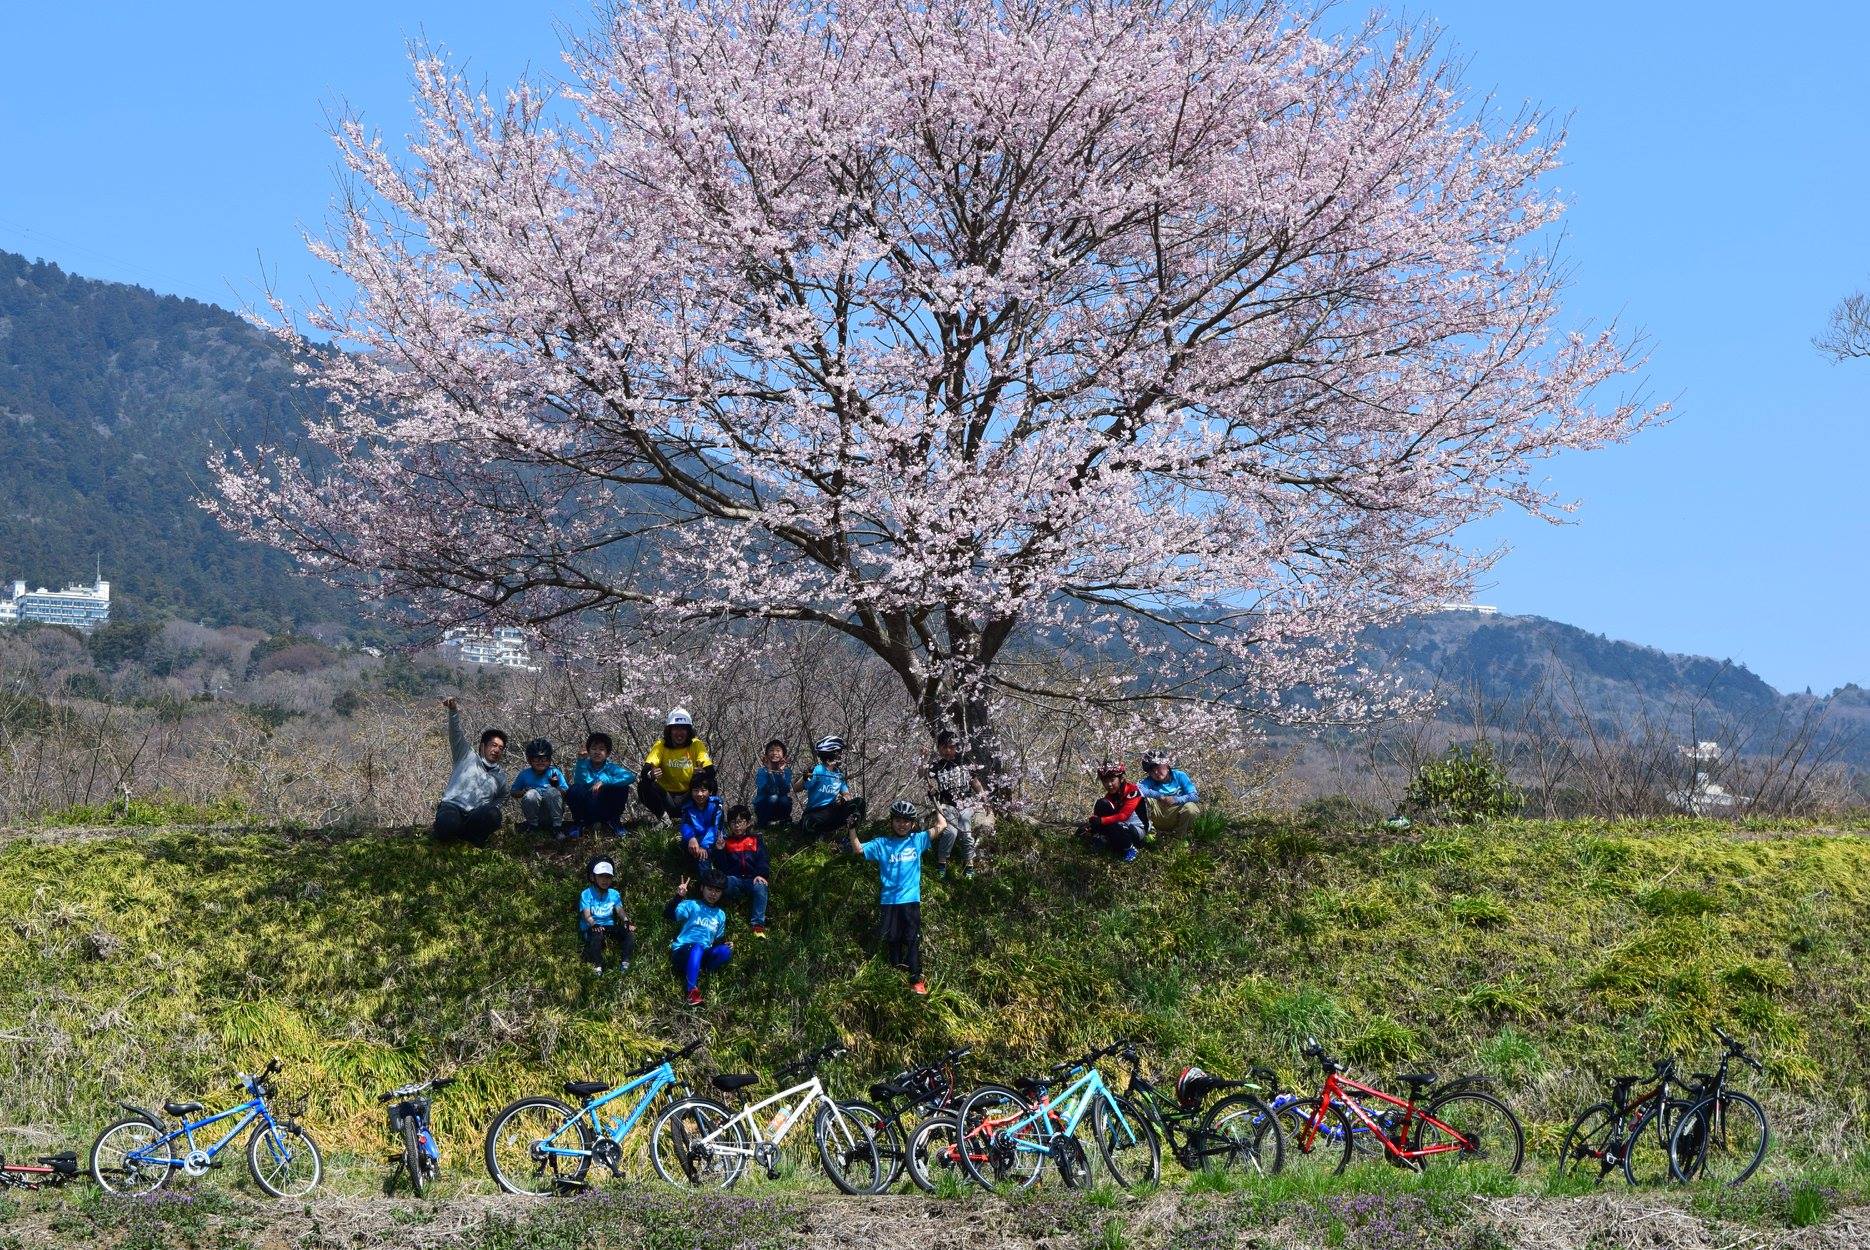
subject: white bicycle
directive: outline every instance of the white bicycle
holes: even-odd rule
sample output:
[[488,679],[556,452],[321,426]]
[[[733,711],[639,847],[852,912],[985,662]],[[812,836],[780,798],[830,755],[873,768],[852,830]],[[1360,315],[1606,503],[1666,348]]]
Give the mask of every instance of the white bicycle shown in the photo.
[[[780,1150],[791,1131],[813,1110],[812,1131],[821,1165],[835,1187],[849,1195],[870,1195],[879,1192],[888,1180],[872,1131],[830,1097],[816,1073],[821,1065],[847,1053],[845,1046],[833,1043],[779,1070],[775,1075],[782,1082],[801,1076],[806,1079],[735,1113],[714,1100],[692,1096],[670,1106],[656,1119],[649,1146],[655,1170],[664,1181],[676,1187],[730,1187],[742,1178],[750,1164],[761,1166],[771,1180],[780,1176]],[[758,1083],[753,1074],[726,1074],[712,1078],[712,1086],[729,1096]]]

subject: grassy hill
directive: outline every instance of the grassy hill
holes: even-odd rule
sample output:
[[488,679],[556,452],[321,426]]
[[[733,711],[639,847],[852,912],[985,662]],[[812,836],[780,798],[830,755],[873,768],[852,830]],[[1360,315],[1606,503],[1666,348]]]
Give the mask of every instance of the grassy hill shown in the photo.
[[822,847],[780,848],[770,941],[757,944],[734,914],[735,957],[698,1012],[681,1005],[662,953],[672,933],[660,914],[674,862],[659,840],[633,839],[621,848],[621,884],[640,931],[639,962],[628,976],[592,979],[577,960],[572,918],[583,860],[532,851],[515,838],[489,851],[437,850],[412,832],[339,838],[183,831],[75,837],[17,832],[0,846],[0,1067],[0,1125],[29,1140],[86,1144],[120,1098],[223,1097],[233,1070],[283,1055],[287,1092],[311,1096],[305,1121],[326,1143],[339,1189],[374,1185],[385,1139],[372,1093],[437,1068],[464,1078],[437,1106],[455,1178],[478,1174],[478,1134],[498,1105],[576,1077],[610,1078],[660,1043],[707,1034],[712,1069],[770,1069],[836,1033],[854,1043],[854,1060],[830,1073],[835,1089],[959,1042],[977,1049],[976,1077],[1014,1075],[1125,1031],[1157,1039],[1163,1068],[1192,1061],[1226,1074],[1266,1060],[1295,1077],[1297,1044],[1315,1034],[1375,1077],[1415,1064],[1492,1071],[1529,1125],[1529,1149],[1548,1159],[1565,1121],[1608,1071],[1631,1071],[1665,1050],[1704,1060],[1715,1021],[1748,1038],[1770,1065],[1759,1092],[1776,1119],[1775,1167],[1859,1148],[1870,1069],[1870,844],[1855,832],[1680,823],[1636,827],[1519,823],[1414,836],[1316,835],[1268,823],[1153,852],[1129,868],[1086,854],[1053,832],[1007,830],[979,880],[928,883],[924,902],[932,996],[915,999],[899,976],[870,959],[876,880],[866,866]]

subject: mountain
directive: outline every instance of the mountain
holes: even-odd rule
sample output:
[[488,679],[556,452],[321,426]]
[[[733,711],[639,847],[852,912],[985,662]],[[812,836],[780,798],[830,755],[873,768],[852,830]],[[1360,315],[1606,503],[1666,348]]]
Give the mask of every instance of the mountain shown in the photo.
[[0,576],[53,586],[91,577],[99,563],[119,602],[219,625],[235,622],[276,629],[354,618],[351,600],[297,573],[282,555],[236,541],[194,502],[211,488],[205,467],[212,448],[292,442],[313,399],[295,387],[288,367],[264,335],[227,310],[200,302],[66,274],[58,266],[0,251],[0,542]]

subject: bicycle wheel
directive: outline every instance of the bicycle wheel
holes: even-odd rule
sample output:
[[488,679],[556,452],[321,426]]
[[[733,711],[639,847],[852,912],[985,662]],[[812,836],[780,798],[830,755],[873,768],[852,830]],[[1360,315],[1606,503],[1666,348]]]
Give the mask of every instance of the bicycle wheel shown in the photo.
[[842,1110],[869,1130],[875,1142],[879,1163],[885,1174],[885,1179],[878,1192],[888,1191],[902,1180],[906,1167],[906,1144],[903,1132],[896,1120],[885,1115],[881,1109],[870,1103],[859,1101],[839,1103]]
[[1098,1152],[1112,1180],[1125,1190],[1159,1182],[1161,1174],[1161,1143],[1154,1124],[1129,1100],[1117,1096],[1113,1102],[1100,1101],[1094,1105],[1091,1117],[1095,1129]]
[[1344,1171],[1350,1160],[1352,1149],[1350,1126],[1342,1110],[1334,1105],[1323,1109],[1316,1098],[1305,1098],[1286,1103],[1277,1108],[1276,1115],[1284,1140],[1283,1167],[1290,1170],[1335,1174]]
[[322,1176],[322,1156],[312,1136],[298,1125],[279,1122],[269,1126],[258,1126],[248,1138],[246,1155],[250,1175],[263,1191],[275,1198],[299,1198],[310,1194],[317,1186]]
[[1049,1155],[1039,1121],[1024,1096],[1003,1086],[984,1086],[972,1092],[957,1111],[957,1122],[962,1126],[965,1148],[959,1153],[964,1172],[976,1184],[989,1190],[1002,1183],[1028,1190],[1037,1180]]
[[419,1198],[423,1196],[428,1182],[425,1164],[420,1142],[420,1131],[414,1116],[404,1116],[402,1120],[403,1162],[414,1195]]
[[1509,1176],[1517,1173],[1522,1165],[1524,1153],[1524,1132],[1512,1111],[1497,1097],[1479,1090],[1465,1089],[1446,1094],[1429,1104],[1424,1114],[1447,1126],[1446,1130],[1418,1117],[1412,1134],[1411,1149],[1417,1151],[1444,1148],[1441,1152],[1418,1157],[1415,1162],[1418,1167],[1448,1163],[1497,1167]]
[[656,1172],[666,1183],[678,1187],[730,1187],[743,1175],[748,1159],[746,1137],[739,1119],[719,1104],[699,1097],[677,1101],[662,1112],[655,1123],[650,1140],[651,1159]]
[[484,1140],[484,1158],[490,1176],[507,1193],[539,1197],[551,1196],[580,1185],[589,1169],[593,1140],[588,1118],[564,1102],[548,1097],[532,1097],[517,1101],[500,1111],[490,1124]]
[[1201,1164],[1205,1168],[1261,1175],[1276,1175],[1283,1165],[1285,1135],[1272,1108],[1255,1095],[1243,1092],[1232,1095],[1218,1102],[1209,1110],[1195,1136],[1196,1146]]
[[1588,1107],[1579,1114],[1566,1134],[1558,1163],[1558,1174],[1567,1177],[1587,1177],[1596,1183],[1621,1166],[1618,1119],[1611,1103],[1603,1102]]
[[1769,1144],[1770,1130],[1765,1112],[1754,1099],[1743,1093],[1727,1091],[1697,1103],[1679,1118],[1672,1139],[1669,1155],[1676,1179],[1701,1181],[1727,1187],[1739,1186],[1759,1168]]
[[887,1174],[878,1150],[876,1139],[869,1127],[855,1116],[844,1113],[840,1107],[828,1103],[819,1107],[814,1122],[813,1133],[821,1164],[827,1175],[841,1192],[854,1196],[870,1196],[882,1192],[887,1183]]
[[958,1147],[959,1136],[956,1119],[950,1115],[940,1115],[921,1122],[910,1132],[906,1149],[906,1169],[911,1182],[924,1193],[935,1194],[946,1188],[967,1184],[969,1180],[961,1162]]
[[1668,1183],[1676,1172],[1669,1158],[1675,1127],[1691,1105],[1682,1099],[1653,1103],[1636,1124],[1623,1144],[1623,1167],[1627,1183],[1636,1186],[1650,1186]]
[[94,1142],[90,1154],[90,1171],[94,1181],[103,1189],[111,1194],[134,1196],[153,1193],[168,1183],[175,1169],[170,1158],[172,1146],[157,1146],[163,1137],[163,1130],[153,1122],[138,1115],[116,1121],[106,1127]]

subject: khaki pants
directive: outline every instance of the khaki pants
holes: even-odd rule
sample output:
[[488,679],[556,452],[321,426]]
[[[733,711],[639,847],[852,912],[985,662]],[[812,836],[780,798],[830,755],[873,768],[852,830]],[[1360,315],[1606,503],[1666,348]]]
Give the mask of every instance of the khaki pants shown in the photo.
[[1171,836],[1189,836],[1200,811],[1199,805],[1194,803],[1176,805],[1167,799],[1148,799],[1147,803],[1152,833]]

